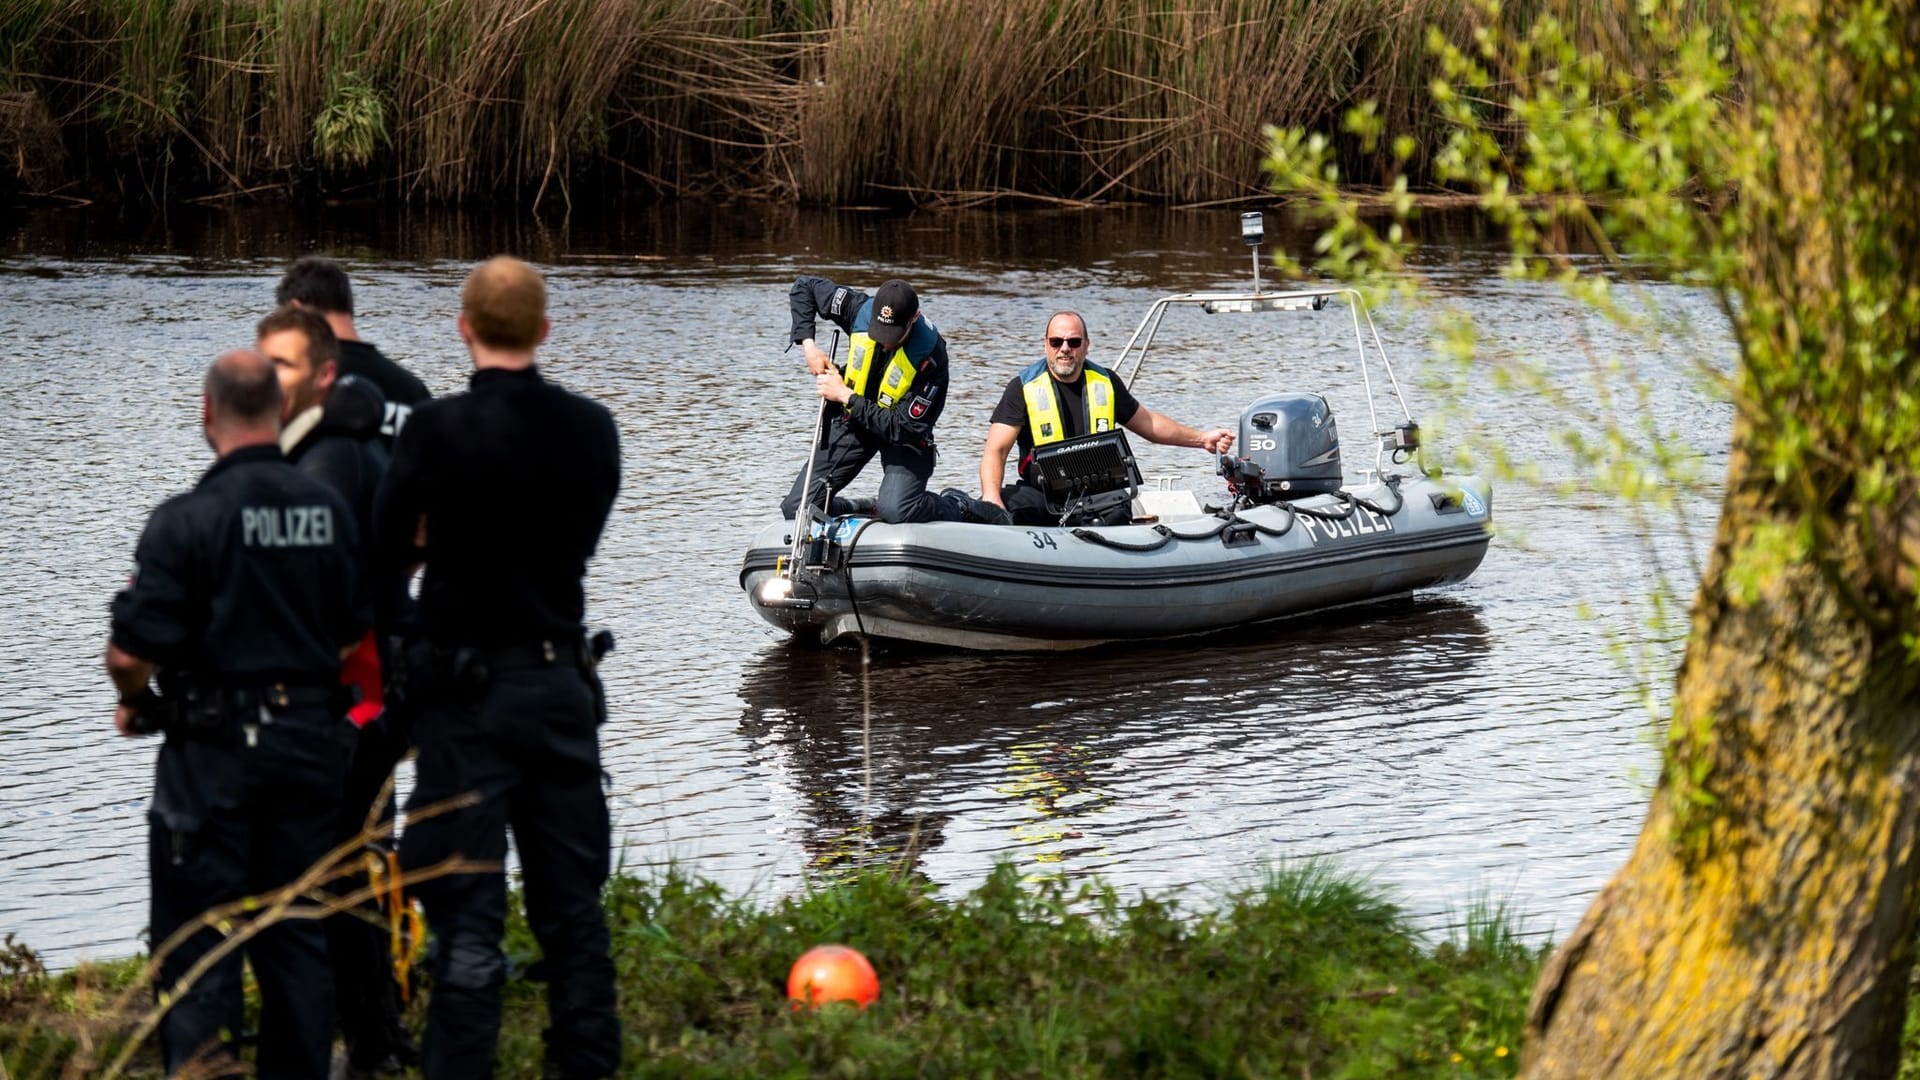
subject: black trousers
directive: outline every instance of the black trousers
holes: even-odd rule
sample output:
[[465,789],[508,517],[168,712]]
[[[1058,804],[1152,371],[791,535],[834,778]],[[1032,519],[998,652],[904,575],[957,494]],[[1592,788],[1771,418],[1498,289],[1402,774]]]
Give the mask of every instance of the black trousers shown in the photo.
[[506,965],[501,945],[506,909],[507,830],[511,827],[521,864],[528,923],[542,951],[548,986],[549,1027],[545,1031],[546,1076],[608,1077],[620,1064],[620,1036],[613,971],[601,895],[610,867],[610,823],[603,791],[597,737],[599,711],[594,678],[564,659],[557,666],[497,672],[475,702],[422,704],[415,717],[416,785],[408,803],[409,816],[467,792],[478,795],[478,804],[408,823],[402,839],[402,863],[411,873],[455,857],[491,863],[496,869],[423,881],[411,891],[422,899],[434,943],[428,966],[433,980],[422,1054],[422,1073],[429,1078],[479,1078],[493,1075]]
[[1016,525],[1043,526],[1058,526],[1059,516],[1048,511],[1045,495],[1039,488],[1024,481],[1002,487],[1002,502]]
[[[150,828],[151,941],[155,950],[208,909],[284,886],[299,877],[331,849],[347,755],[348,728],[328,709],[321,707],[285,713],[257,729],[255,746],[169,737],[160,753]],[[250,961],[259,984],[261,1008],[257,1069],[259,1076],[326,1078],[330,1065],[334,1003],[324,935],[319,920],[283,918],[219,961],[179,996],[164,1017],[158,1034],[169,1075],[198,1055],[228,1053],[221,1043],[242,1031],[242,960]],[[166,992],[223,938],[215,929],[202,928],[162,959],[156,992]]]
[[[343,912],[325,922],[327,946],[335,980],[337,1014],[351,1064],[369,1070],[391,1055],[404,1060],[410,1049],[398,986],[393,977],[390,935],[378,904],[370,900],[356,912]],[[360,836],[369,822],[390,823],[394,815],[391,797],[382,802],[376,814],[374,804],[407,748],[405,739],[384,716],[356,729],[342,720],[355,733],[350,767],[334,835],[336,844]],[[359,875],[340,884],[344,891],[359,891],[369,879]]]
[[[899,523],[963,519],[958,506],[925,490],[936,463],[933,448],[888,444],[858,431],[843,419],[837,417],[827,424],[823,443],[816,451],[813,463],[812,504],[817,507],[826,499],[828,491],[843,491],[874,456],[879,455],[884,469],[875,511],[882,522]],[[806,475],[804,467],[781,505],[784,517],[796,516]],[[829,512],[837,514],[854,512],[848,500],[836,498]]]

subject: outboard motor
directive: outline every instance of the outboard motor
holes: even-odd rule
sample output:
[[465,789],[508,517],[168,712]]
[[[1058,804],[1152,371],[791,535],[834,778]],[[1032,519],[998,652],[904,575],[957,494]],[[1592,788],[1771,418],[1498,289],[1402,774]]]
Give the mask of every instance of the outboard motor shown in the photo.
[[1243,456],[1223,463],[1221,469],[1235,493],[1255,503],[1267,503],[1314,494],[1333,493],[1341,487],[1343,476],[1335,421],[1323,396],[1316,394],[1281,394],[1259,399],[1242,411],[1239,427],[1238,445]]

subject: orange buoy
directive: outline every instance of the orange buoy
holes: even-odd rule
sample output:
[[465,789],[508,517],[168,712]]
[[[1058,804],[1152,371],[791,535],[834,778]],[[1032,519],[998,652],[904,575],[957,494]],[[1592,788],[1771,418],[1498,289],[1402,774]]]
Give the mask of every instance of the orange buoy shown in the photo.
[[843,945],[821,945],[808,950],[793,965],[788,978],[788,994],[796,1009],[804,1004],[812,1008],[829,1001],[848,1001],[863,1009],[878,998],[879,980],[867,958],[857,950]]

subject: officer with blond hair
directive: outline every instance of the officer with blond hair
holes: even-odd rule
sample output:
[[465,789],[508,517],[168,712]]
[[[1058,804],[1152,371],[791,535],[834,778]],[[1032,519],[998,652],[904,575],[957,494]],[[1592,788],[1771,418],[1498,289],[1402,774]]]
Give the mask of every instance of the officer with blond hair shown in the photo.
[[[545,1076],[602,1078],[618,1069],[620,1041],[609,941],[600,895],[610,869],[610,824],[602,783],[598,728],[606,716],[595,648],[584,633],[584,576],[618,490],[620,470],[618,430],[605,407],[547,381],[534,358],[549,332],[546,285],[532,266],[502,255],[474,269],[463,286],[458,328],[475,367],[467,392],[420,403],[403,429],[377,503],[372,561],[382,625],[406,638],[403,665],[389,659],[390,691],[398,667],[419,757],[409,814],[473,795],[477,802],[408,823],[401,842],[402,864],[410,873],[459,859],[491,868],[426,880],[416,887],[433,933],[432,990],[421,1055],[425,1077],[490,1077],[500,1025],[508,829],[519,856],[528,923],[541,948],[549,998]],[[424,562],[417,606],[402,627],[397,598],[413,564]]]

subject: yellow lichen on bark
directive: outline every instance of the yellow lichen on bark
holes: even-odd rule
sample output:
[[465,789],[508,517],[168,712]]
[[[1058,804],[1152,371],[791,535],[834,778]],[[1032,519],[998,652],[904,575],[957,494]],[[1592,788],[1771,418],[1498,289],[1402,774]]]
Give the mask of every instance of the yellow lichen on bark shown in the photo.
[[[1706,589],[1696,603],[1696,631],[1677,686],[1676,723],[1685,731],[1688,717],[1713,716],[1713,739],[1686,749],[1709,756],[1702,782],[1714,798],[1704,811],[1663,782],[1634,853],[1544,975],[1532,1003],[1525,1075],[1536,1077],[1856,1076],[1872,1073],[1889,1058],[1896,1032],[1865,1018],[1870,1004],[1902,983],[1909,965],[1904,934],[1912,903],[1915,740],[1903,730],[1910,713],[1899,651],[1867,627],[1818,567],[1803,563],[1772,576],[1754,599],[1738,605]],[[1742,525],[1769,514],[1756,486],[1735,479],[1707,581],[1746,537]]]

